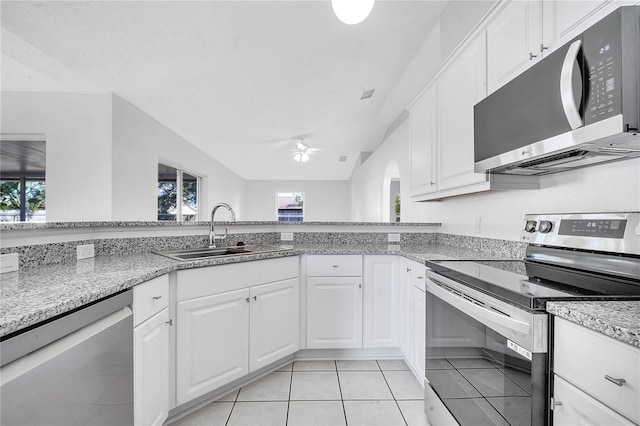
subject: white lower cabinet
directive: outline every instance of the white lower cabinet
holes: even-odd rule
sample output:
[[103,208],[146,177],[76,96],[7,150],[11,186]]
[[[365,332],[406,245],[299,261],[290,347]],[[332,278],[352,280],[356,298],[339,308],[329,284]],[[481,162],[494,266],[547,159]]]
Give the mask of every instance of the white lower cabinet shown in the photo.
[[299,278],[283,281],[250,288],[251,301],[250,310],[250,354],[249,365],[250,371],[254,371],[280,359],[298,350],[299,346]]
[[425,337],[426,329],[426,292],[417,287],[413,287],[412,320],[413,330],[412,349],[412,353],[410,366],[416,376],[420,378],[425,378],[425,345],[426,341]]
[[135,425],[162,425],[167,418],[169,409],[169,363],[168,359],[169,351],[169,313],[167,307],[151,318],[134,328],[134,421]]
[[[555,317],[554,322],[554,384],[553,395],[556,405],[553,412],[554,424],[561,425],[584,424],[640,424],[640,349],[574,323]],[[582,401],[591,401],[587,406]]]
[[411,271],[414,266],[414,262],[402,257],[400,258],[398,294],[399,304],[399,322],[398,326],[399,342],[399,349],[409,365],[412,361],[413,321],[412,307],[413,301],[413,287],[411,283]]
[[180,405],[212,391],[299,350],[299,257],[284,258],[218,266],[178,272],[176,316],[176,403]]
[[398,347],[398,284],[398,257],[394,255],[373,255],[365,257],[365,268],[363,302],[363,348]]
[[364,277],[363,273],[363,257],[359,255],[309,255],[307,259],[307,347],[311,349],[381,348],[398,346],[398,268],[398,257],[394,255],[380,255],[364,256]]
[[553,413],[553,421],[554,425],[583,425],[588,426],[607,425],[611,426],[616,425],[626,425],[633,426],[634,424],[617,413],[610,408],[596,400],[560,377],[556,375],[554,378],[554,401],[558,402],[562,405],[555,405]]
[[248,374],[249,324],[249,288],[226,293],[178,302],[177,307],[177,403],[181,404],[215,389],[238,378]]
[[331,349],[358,348],[362,347],[362,277],[307,277],[307,349]]
[[133,341],[134,370],[133,374],[134,388],[134,425],[162,425],[167,418],[170,406],[169,395],[169,356],[170,346],[169,335],[172,322],[169,315],[169,283],[168,276],[164,275],[133,287],[133,306],[134,318]]

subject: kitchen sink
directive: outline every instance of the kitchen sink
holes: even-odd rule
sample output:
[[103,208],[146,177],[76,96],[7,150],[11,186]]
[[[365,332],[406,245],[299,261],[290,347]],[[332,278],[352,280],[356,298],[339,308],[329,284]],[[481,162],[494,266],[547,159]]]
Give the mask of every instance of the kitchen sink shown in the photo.
[[231,247],[221,247],[211,248],[205,247],[190,249],[155,252],[154,253],[180,261],[185,261],[196,260],[228,256],[232,256],[270,252],[276,251],[291,250],[286,248],[267,246],[233,246]]

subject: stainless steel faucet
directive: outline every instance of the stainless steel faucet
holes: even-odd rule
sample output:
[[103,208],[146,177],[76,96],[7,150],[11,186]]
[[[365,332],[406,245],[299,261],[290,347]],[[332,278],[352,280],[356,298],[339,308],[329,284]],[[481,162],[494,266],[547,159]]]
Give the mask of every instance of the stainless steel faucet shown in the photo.
[[209,241],[209,248],[213,248],[217,247],[216,240],[221,240],[225,239],[228,233],[228,229],[226,227],[224,234],[217,235],[215,232],[214,223],[214,216],[218,208],[224,207],[229,211],[230,222],[235,222],[236,220],[235,213],[231,206],[226,203],[219,203],[212,209],[211,216],[210,224]]

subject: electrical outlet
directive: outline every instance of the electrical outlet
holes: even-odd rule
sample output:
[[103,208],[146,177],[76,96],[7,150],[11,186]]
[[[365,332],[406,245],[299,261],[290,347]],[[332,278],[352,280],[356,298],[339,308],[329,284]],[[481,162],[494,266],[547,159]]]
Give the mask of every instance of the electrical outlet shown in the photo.
[[0,255],[0,273],[10,272],[17,271],[19,266],[19,253],[11,253],[9,254],[4,254]]
[[400,234],[398,233],[389,233],[388,236],[388,242],[400,242]]
[[77,260],[79,260],[89,258],[93,258],[95,255],[94,248],[94,244],[89,244],[85,245],[78,245],[77,248]]
[[481,217],[476,217],[474,221],[474,228],[476,233],[481,233]]
[[281,241],[293,241],[294,239],[294,233],[290,232],[284,232],[282,233],[281,234]]

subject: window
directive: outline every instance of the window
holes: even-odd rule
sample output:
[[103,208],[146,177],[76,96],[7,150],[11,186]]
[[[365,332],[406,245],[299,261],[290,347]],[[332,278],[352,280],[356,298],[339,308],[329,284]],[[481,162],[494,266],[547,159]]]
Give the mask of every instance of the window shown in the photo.
[[277,193],[277,220],[280,222],[302,222],[304,216],[303,212],[304,208],[304,193]]
[[0,222],[44,222],[46,217],[45,202],[46,185],[45,174],[46,153],[45,140],[12,140],[2,139],[0,143],[0,156],[1,160],[0,171]]
[[[194,175],[168,165],[158,164],[158,221],[167,221],[190,222],[198,220],[199,189],[200,181],[200,177]],[[178,204],[177,199],[182,199],[180,210],[177,208]]]

